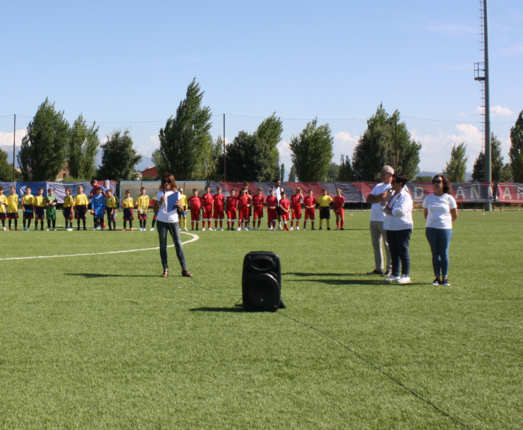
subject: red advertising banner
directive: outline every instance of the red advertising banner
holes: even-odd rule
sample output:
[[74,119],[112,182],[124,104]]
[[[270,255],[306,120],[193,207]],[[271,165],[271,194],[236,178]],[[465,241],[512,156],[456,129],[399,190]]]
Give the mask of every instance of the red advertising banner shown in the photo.
[[496,193],[496,202],[501,203],[518,203],[523,204],[523,184],[513,183],[498,183]]

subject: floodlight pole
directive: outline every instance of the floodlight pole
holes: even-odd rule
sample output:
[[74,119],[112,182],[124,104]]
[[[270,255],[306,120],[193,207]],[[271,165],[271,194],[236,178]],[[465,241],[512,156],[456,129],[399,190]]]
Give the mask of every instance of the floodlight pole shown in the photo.
[[[490,102],[489,79],[489,66],[488,33],[488,11],[487,7],[488,0],[483,0],[484,23],[483,21],[484,29],[484,53],[485,81],[485,162],[484,166],[485,170],[485,181],[490,183],[492,180],[492,171],[491,138],[490,115]],[[492,211],[491,203],[489,201],[485,206],[485,211]]]
[[226,122],[225,117],[225,113],[223,113],[223,142],[224,168],[224,182],[226,182],[227,181],[226,176],[226,153],[225,136]]
[[13,143],[13,182],[16,182],[16,178],[15,161],[15,156],[16,138],[16,114],[14,114],[14,124]]

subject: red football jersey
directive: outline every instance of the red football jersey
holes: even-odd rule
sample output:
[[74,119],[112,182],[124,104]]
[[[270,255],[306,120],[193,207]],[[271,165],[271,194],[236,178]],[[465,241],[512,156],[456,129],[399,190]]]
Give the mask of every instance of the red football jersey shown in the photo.
[[263,195],[256,195],[252,197],[253,204],[256,208],[257,207],[263,206],[264,200],[264,199]]
[[293,208],[295,208],[300,205],[301,199],[302,201],[302,196],[299,194],[295,194],[291,196],[291,204]]
[[286,198],[279,200],[279,204],[283,209],[288,210],[290,207],[290,201]]
[[277,196],[268,196],[267,199],[267,205],[270,207],[274,207],[278,206]]
[[249,203],[250,205],[251,197],[247,194],[243,194],[245,195],[240,196],[238,200],[239,202],[239,206],[242,207],[246,207]]
[[188,200],[189,206],[190,204],[191,211],[196,211],[200,210],[202,204],[201,199],[199,196],[191,196]]
[[228,196],[226,200],[227,209],[229,210],[235,208],[236,208],[238,202],[238,198],[235,196]]
[[304,204],[309,207],[315,207],[316,203],[316,199],[313,197],[305,197],[304,200]]
[[334,200],[334,208],[335,210],[339,209],[339,208],[344,206],[345,202],[345,198],[342,196],[335,196],[333,200]]
[[201,198],[203,205],[209,207],[207,206],[212,206],[212,205],[214,201],[214,197],[212,194],[208,193],[205,193]]
[[223,209],[225,197],[223,194],[216,194],[214,197],[214,201],[215,209]]

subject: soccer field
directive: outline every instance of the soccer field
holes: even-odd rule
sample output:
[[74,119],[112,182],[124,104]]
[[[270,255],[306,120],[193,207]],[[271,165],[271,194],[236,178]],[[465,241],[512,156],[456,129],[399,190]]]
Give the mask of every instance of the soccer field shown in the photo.
[[[432,287],[431,259],[421,212],[414,213],[415,228],[411,241],[412,285],[387,285],[379,278],[363,274],[373,269],[373,253],[368,230],[369,212],[346,212],[346,231],[240,232],[197,232],[200,239],[183,245],[192,279],[182,278],[173,248],[169,248],[171,276],[165,279],[159,276],[162,272],[158,249],[115,254],[109,252],[153,248],[158,245],[157,232],[1,232],[0,267],[0,428],[11,429],[79,428],[130,429],[386,429],[523,428],[523,269],[522,264],[523,212],[462,212],[456,222],[450,252],[450,287]],[[241,273],[244,254],[257,250],[278,252],[282,263],[282,297],[288,308],[274,313],[247,313],[235,305],[241,297]],[[14,259],[57,255],[53,258]],[[193,238],[183,233],[183,242]]]

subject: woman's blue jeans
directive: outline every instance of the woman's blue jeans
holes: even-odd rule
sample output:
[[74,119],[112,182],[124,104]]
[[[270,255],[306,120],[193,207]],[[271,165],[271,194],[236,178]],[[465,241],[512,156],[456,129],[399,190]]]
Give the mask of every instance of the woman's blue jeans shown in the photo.
[[181,237],[180,230],[178,222],[174,223],[166,223],[161,221],[157,221],[157,228],[159,236],[160,253],[163,267],[164,269],[168,269],[167,249],[167,238],[168,232],[172,236],[176,250],[176,253],[182,269],[186,269],[186,263],[181,241]]
[[412,230],[408,229],[406,230],[386,230],[387,243],[391,254],[392,271],[391,275],[396,277],[400,275],[400,261],[401,263],[401,274],[404,275],[409,276],[410,272],[410,264],[409,243]]
[[453,233],[453,229],[442,229],[430,228],[426,227],[426,236],[431,248],[434,273],[436,277],[447,278],[448,275],[449,259],[448,255],[450,243]]

